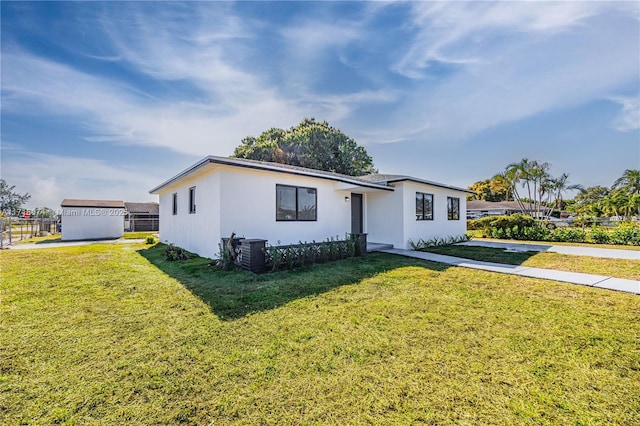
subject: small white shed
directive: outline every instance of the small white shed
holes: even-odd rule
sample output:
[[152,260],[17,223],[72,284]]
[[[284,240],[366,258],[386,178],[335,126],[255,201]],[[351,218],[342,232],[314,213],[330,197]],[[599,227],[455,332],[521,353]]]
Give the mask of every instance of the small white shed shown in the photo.
[[62,240],[81,240],[104,239],[113,239],[122,237],[124,233],[124,220],[126,212],[124,201],[104,200],[94,200],[64,199],[61,204],[61,208]]

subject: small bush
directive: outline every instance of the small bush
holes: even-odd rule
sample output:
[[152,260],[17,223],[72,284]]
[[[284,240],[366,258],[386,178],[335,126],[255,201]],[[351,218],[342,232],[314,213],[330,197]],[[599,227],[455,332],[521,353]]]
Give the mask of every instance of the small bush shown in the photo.
[[470,220],[467,223],[467,229],[470,230],[482,230],[487,229],[489,228],[491,223],[495,218],[495,216],[487,216],[481,218]]
[[153,236],[147,236],[145,240],[145,243],[148,244],[154,244],[155,242],[155,237]]
[[591,241],[597,244],[610,244],[610,233],[606,230],[599,227],[593,226],[589,234]]
[[188,259],[188,255],[187,251],[179,247],[177,247],[171,244],[165,248],[165,256],[168,261],[173,261],[184,260]]
[[640,228],[636,225],[632,223],[623,223],[615,228],[610,235],[610,241],[612,244],[625,245],[640,245]]
[[557,228],[552,231],[551,236],[551,241],[562,242],[586,242],[586,232],[579,228],[573,228],[565,227],[563,228]]
[[435,238],[427,240],[420,239],[415,242],[410,239],[409,244],[413,250],[418,251],[423,251],[429,248],[439,247],[451,245],[461,242],[468,241],[470,238],[467,234],[459,236],[452,236],[441,238]]

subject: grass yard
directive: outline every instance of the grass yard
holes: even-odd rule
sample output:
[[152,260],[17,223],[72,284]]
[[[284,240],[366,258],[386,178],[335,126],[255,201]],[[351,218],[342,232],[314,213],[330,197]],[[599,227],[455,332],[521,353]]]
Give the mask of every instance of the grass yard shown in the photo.
[[162,245],[152,247],[139,243],[0,252],[2,279],[0,294],[0,424],[380,424],[640,424],[640,297],[624,293],[459,268],[383,254],[258,277],[247,272],[216,272],[201,258],[173,263],[163,261]]
[[426,249],[426,251],[446,255],[482,261],[542,268],[601,275],[636,280],[640,280],[640,262],[636,260],[601,258],[586,256],[575,256],[549,252],[507,252],[503,249],[471,246],[451,245]]
[[601,248],[621,250],[625,250],[640,251],[640,246],[628,245],[601,244],[587,243],[558,242],[552,241],[537,241],[519,240],[505,239],[483,238],[482,235],[483,230],[467,230],[466,234],[475,240],[507,243],[526,244],[551,245],[566,246],[575,246],[591,248]]

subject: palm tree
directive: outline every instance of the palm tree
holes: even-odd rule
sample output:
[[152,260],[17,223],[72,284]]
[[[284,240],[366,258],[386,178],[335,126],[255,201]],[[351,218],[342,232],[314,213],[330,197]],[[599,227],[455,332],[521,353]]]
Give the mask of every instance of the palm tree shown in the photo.
[[569,185],[568,180],[569,174],[564,173],[559,177],[552,180],[553,184],[553,190],[555,194],[555,208],[562,211],[563,205],[563,193],[573,190],[585,191],[582,185],[577,184]]
[[634,169],[628,169],[624,171],[623,175],[614,182],[612,188],[616,189],[620,189],[629,195],[634,194],[640,193],[640,170]]
[[520,182],[523,175],[520,167],[518,163],[513,163],[508,165],[502,175],[510,188],[510,192],[517,203],[522,213],[524,214],[526,209],[524,205],[518,192],[517,187]]
[[627,169],[620,178],[615,181],[611,189],[616,189],[627,196],[627,204],[624,210],[627,214],[624,216],[630,217],[636,214],[640,214],[640,205],[635,201],[639,198],[634,196],[640,193],[640,170],[634,169]]

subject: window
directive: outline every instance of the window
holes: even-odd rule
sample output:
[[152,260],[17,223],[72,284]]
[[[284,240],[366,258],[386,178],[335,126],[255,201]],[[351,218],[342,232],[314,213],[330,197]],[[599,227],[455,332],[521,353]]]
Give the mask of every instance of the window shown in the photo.
[[174,193],[172,196],[172,211],[173,215],[177,215],[178,207],[178,200],[177,193]]
[[282,185],[276,185],[276,221],[317,221],[317,190],[313,188],[298,187]]
[[189,190],[189,213],[196,213],[196,200],[195,196],[196,196],[195,192],[196,188],[192,186]]
[[448,220],[459,220],[459,210],[460,210],[459,206],[460,202],[459,198],[447,197],[447,210]]
[[424,193],[416,192],[416,220],[433,220],[433,195]]

